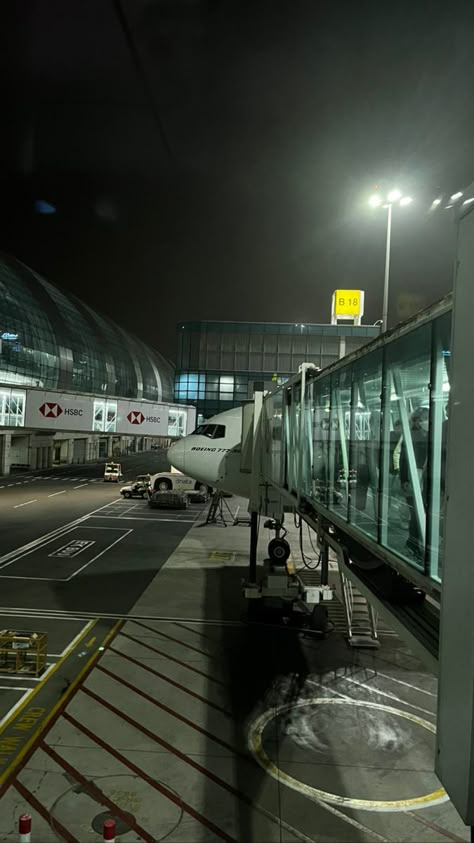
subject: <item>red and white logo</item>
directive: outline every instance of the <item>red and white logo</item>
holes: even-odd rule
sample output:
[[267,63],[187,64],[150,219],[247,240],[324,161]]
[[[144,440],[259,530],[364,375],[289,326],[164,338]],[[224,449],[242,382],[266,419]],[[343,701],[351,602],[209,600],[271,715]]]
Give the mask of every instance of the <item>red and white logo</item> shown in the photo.
[[129,423],[135,425],[139,425],[143,423],[145,419],[144,414],[140,411],[131,411],[127,416]]
[[52,402],[44,402],[39,410],[45,418],[57,418],[63,413],[63,409],[59,404]]

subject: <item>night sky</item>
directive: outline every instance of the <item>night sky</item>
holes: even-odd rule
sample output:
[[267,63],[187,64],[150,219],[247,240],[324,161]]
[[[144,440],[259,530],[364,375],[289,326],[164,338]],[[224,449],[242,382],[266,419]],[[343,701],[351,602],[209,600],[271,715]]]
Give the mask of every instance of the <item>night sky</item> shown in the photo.
[[[17,0],[2,4],[0,179],[0,246],[172,357],[176,321],[198,319],[329,322],[331,294],[336,287],[360,287],[366,291],[366,322],[381,318],[385,215],[366,206],[374,184],[399,187],[417,199],[411,206],[394,213],[391,322],[397,322],[399,297],[413,292],[429,303],[451,289],[453,225],[449,210],[428,214],[428,206],[440,191],[451,194],[474,180],[474,2],[329,0]],[[58,212],[47,216],[34,210],[38,198],[52,204]]]

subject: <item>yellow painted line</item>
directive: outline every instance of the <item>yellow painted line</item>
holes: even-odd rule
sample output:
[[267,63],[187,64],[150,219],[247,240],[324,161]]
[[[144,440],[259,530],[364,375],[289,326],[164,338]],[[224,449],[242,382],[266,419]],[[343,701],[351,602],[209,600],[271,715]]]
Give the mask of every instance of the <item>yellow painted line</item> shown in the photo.
[[[69,655],[73,648],[78,645],[81,641],[89,632],[91,627],[88,623],[80,636],[75,638],[66,649],[60,659],[48,670],[46,674],[31,691],[20,708],[16,709],[3,724],[0,730],[0,737],[12,721],[36,695],[41,690],[62,664]],[[93,625],[97,624],[97,620],[93,621]]]
[[88,648],[90,648],[96,640],[96,636],[94,636],[87,642],[85,646]]
[[373,811],[404,811],[408,809],[425,808],[449,800],[446,791],[442,788],[420,796],[401,800],[367,800],[347,797],[321,790],[298,780],[287,774],[275,765],[264,750],[262,738],[265,727],[274,718],[293,709],[319,705],[348,705],[373,709],[404,718],[434,734],[436,730],[434,724],[410,712],[374,702],[341,698],[309,698],[309,699],[279,706],[266,711],[251,724],[248,735],[248,747],[258,762],[274,779],[285,784],[292,789],[316,801],[338,805],[345,808]]
[[[58,711],[69,699],[94,661],[98,659],[110,640],[115,636],[123,623],[120,619],[111,629],[103,641],[101,648],[98,648],[89,658],[75,678],[71,683],[66,692],[58,701],[37,727],[35,731],[24,746],[18,753],[7,769],[0,776],[0,787],[2,787],[14,770],[20,763],[52,719]],[[35,687],[34,691],[35,693],[39,690]],[[86,629],[84,634],[88,634]]]

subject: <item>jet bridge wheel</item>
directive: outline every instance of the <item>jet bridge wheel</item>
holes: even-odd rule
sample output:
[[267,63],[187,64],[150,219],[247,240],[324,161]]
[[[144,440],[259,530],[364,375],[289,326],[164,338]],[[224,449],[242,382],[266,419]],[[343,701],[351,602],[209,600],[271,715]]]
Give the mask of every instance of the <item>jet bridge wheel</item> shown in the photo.
[[269,542],[268,549],[268,555],[273,562],[280,564],[284,564],[288,560],[291,551],[289,543],[285,539],[279,538],[274,538]]

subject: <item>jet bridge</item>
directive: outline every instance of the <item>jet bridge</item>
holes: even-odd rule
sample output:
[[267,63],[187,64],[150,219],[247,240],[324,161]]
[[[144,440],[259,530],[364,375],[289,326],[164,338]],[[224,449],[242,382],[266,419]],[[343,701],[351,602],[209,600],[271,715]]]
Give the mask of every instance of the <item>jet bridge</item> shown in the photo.
[[458,248],[454,293],[320,373],[308,364],[284,385],[266,396],[256,395],[252,435],[248,441],[253,453],[251,510],[273,514],[278,503],[296,510],[317,532],[324,553],[330,546],[337,555],[341,577],[367,599],[372,609],[379,610],[440,677],[437,772],[466,824],[474,825],[474,641],[472,617],[474,606],[474,571],[472,526],[474,493],[472,326],[474,314],[474,215],[469,204],[457,214]]

